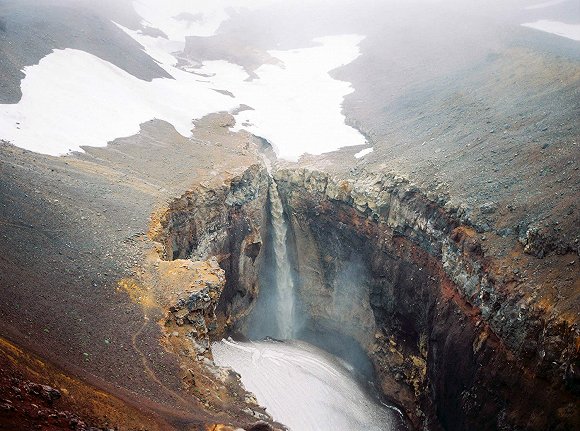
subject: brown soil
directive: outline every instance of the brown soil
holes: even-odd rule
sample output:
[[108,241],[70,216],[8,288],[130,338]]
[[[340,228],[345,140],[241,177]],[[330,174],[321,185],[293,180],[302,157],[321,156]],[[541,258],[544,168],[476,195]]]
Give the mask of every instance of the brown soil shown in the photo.
[[0,429],[10,430],[17,429],[40,429],[49,431],[65,429],[85,430],[89,427],[128,429],[143,429],[156,430],[171,429],[168,424],[158,416],[139,408],[129,394],[116,391],[119,395],[115,396],[85,382],[59,369],[37,356],[26,352],[5,339],[0,339]]

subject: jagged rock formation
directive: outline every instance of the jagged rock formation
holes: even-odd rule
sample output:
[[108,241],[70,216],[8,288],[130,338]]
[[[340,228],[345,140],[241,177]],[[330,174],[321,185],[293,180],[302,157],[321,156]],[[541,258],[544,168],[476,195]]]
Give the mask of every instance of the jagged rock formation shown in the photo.
[[252,420],[264,420],[271,422],[271,417],[257,403],[253,395],[245,391],[240,382],[240,376],[232,370],[219,367],[214,364],[210,346],[210,341],[223,331],[217,320],[215,310],[226,284],[225,272],[220,267],[215,256],[205,261],[195,261],[188,259],[180,259],[165,261],[153,256],[148,269],[138,282],[144,286],[143,292],[148,290],[157,297],[153,302],[160,304],[168,310],[159,322],[164,333],[163,346],[178,357],[180,365],[180,378],[186,392],[191,394],[204,405],[208,411],[217,412],[228,411],[235,416],[240,417],[240,422],[250,424]]
[[[580,421],[577,406],[578,328],[575,317],[550,312],[549,299],[541,297],[541,279],[522,276],[524,264],[505,266],[506,262],[485,253],[482,242],[463,211],[428,198],[417,188],[402,178],[386,175],[334,178],[327,173],[298,169],[277,170],[275,177],[291,218],[301,287],[300,295],[316,325],[331,325],[354,337],[366,348],[375,364],[383,390],[404,406],[417,426],[435,428],[439,422],[447,429],[573,429]],[[346,308],[336,303],[346,285],[352,298]],[[534,393],[534,397],[521,397],[521,392]]]
[[232,325],[246,315],[258,292],[258,269],[263,255],[261,252],[269,179],[265,166],[256,163],[226,184],[216,188],[201,186],[188,192],[172,201],[167,208],[154,216],[150,231],[152,239],[164,245],[162,254],[165,259],[188,258],[205,259],[215,255],[226,274],[226,286],[220,296],[219,307],[227,326]]
[[209,354],[210,342],[209,333],[217,328],[215,308],[225,285],[225,276],[214,257],[207,262],[179,261],[173,262],[181,265],[183,269],[195,271],[191,276],[192,282],[185,290],[181,290],[171,281],[172,287],[177,290],[176,297],[169,309],[169,313],[166,318],[165,325],[167,333],[171,336],[179,336],[182,331],[189,337],[194,347],[196,359],[204,358]]
[[[352,159],[359,147],[311,157],[275,175],[291,226],[289,247],[307,330],[338,332],[357,341],[372,359],[382,392],[401,405],[418,429],[555,430],[580,429],[579,235],[578,182],[580,73],[577,42],[519,27],[535,12],[521,11],[521,2],[487,2],[483,6],[435,3],[400,12],[393,2],[353,2],[342,13],[322,3],[295,16],[282,1],[267,15],[240,11],[212,38],[188,38],[178,66],[225,58],[240,64],[253,78],[261,64],[278,64],[271,51],[311,46],[313,37],[344,33],[365,35],[359,59],[332,72],[332,76],[351,83],[354,90],[342,103],[346,122],[364,134],[374,151],[361,159]],[[264,284],[259,271],[270,263],[264,252],[268,237],[268,176],[258,151],[273,153],[261,139],[233,130],[233,116],[223,112],[197,119],[189,139],[161,120],[146,121],[137,135],[117,139],[105,148],[83,147],[85,152],[57,158],[31,153],[0,140],[0,422],[12,428],[103,428],[163,430],[186,429],[270,429],[273,423],[231,371],[216,368],[211,359],[210,340],[244,328]],[[34,65],[55,49],[71,48],[90,53],[145,82],[170,75],[115,23],[147,35],[160,35],[162,30],[144,26],[129,1],[72,2],[5,0],[0,7],[0,103],[16,103],[22,96],[23,67]],[[457,22],[469,22],[458,41]],[[558,14],[565,22],[573,1]],[[254,108],[243,104],[231,114]],[[232,97],[230,89],[214,90]]]

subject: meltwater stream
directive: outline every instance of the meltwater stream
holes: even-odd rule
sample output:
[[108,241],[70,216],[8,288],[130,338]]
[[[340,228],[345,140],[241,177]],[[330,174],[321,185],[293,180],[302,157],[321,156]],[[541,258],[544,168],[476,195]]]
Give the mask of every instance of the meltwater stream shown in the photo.
[[275,420],[287,426],[293,431],[354,431],[359,430],[386,431],[403,429],[398,412],[380,404],[364,390],[348,368],[337,358],[307,343],[295,340],[282,342],[270,340],[255,342],[235,342],[228,339],[211,345],[216,365],[231,367],[240,374],[243,383],[247,390],[255,394],[259,403],[265,407]]

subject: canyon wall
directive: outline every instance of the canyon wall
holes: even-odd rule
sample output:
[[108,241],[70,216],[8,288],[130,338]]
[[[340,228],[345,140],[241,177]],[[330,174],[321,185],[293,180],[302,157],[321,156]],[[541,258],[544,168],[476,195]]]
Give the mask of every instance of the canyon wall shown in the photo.
[[[469,212],[435,196],[423,194],[416,186],[397,176],[377,174],[343,176],[303,169],[278,169],[274,174],[289,222],[288,241],[295,273],[298,297],[305,314],[302,331],[334,332],[357,341],[372,360],[381,392],[404,409],[414,426],[420,429],[543,430],[575,429],[580,423],[578,407],[578,330],[576,317],[556,312],[535,277],[527,277],[519,265],[486,251],[485,237],[479,234]],[[187,258],[201,260],[216,256],[228,279],[216,309],[215,338],[242,329],[260,291],[260,268],[268,263],[264,245],[268,234],[268,186],[270,179],[264,167],[256,164],[227,184],[216,187],[201,186],[175,200],[153,219],[151,236],[162,245],[162,255],[167,260]],[[512,253],[524,256],[525,247],[515,238]],[[532,252],[525,259],[536,259]]]
[[578,330],[574,318],[546,312],[546,303],[532,294],[534,286],[524,278],[518,278],[519,268],[501,266],[499,260],[487,255],[470,219],[465,212],[428,198],[404,179],[387,175],[368,175],[350,179],[332,178],[329,174],[305,169],[281,169],[274,174],[292,224],[292,240],[296,248],[300,297],[315,325],[328,326],[358,340],[373,360],[383,392],[403,406],[416,426],[435,430],[441,425],[448,430],[471,429],[572,429],[578,426]]
[[265,226],[269,176],[264,166],[256,163],[229,181],[216,186],[200,185],[171,202],[162,212],[154,215],[151,225],[150,237],[162,245],[161,255],[167,260],[181,259],[202,260],[215,256],[221,268],[225,270],[226,284],[218,303],[217,309],[219,322],[217,336],[223,334],[226,329],[231,330],[245,317],[252,307],[259,289],[258,280],[259,267],[263,257],[262,248]]

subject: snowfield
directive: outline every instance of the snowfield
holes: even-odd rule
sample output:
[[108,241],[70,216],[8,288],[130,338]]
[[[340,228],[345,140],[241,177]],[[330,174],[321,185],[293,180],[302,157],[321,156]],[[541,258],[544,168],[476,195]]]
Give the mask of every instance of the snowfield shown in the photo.
[[534,22],[521,24],[523,26],[546,32],[577,41],[580,41],[580,24],[569,24],[561,22],[548,20],[539,20]]
[[[82,151],[81,146],[104,146],[116,138],[137,134],[140,124],[152,119],[160,119],[171,123],[184,137],[191,134],[192,120],[217,111],[232,111],[243,103],[253,108],[236,114],[236,130],[243,128],[270,141],[280,157],[295,161],[303,153],[319,154],[345,146],[365,144],[365,139],[359,132],[347,125],[341,111],[344,96],[354,91],[349,83],[333,79],[329,74],[331,70],[351,62],[360,55],[358,45],[364,37],[357,35],[340,35],[315,39],[316,46],[288,51],[269,51],[282,63],[275,65],[263,65],[255,71],[258,78],[247,82],[248,75],[242,67],[225,61],[209,61],[191,72],[176,68],[176,58],[171,54],[183,50],[186,35],[212,36],[228,16],[228,7],[258,6],[266,1],[195,1],[176,0],[161,3],[155,0],[136,0],[134,4],[145,25],[162,30],[169,38],[147,36],[141,33],[118,26],[142,45],[145,52],[157,61],[174,79],[160,78],[146,82],[95,56],[76,49],[55,50],[36,65],[24,68],[25,77],[22,82],[23,97],[17,105],[0,105],[0,137],[28,150],[51,155],[62,155],[72,151]],[[228,90],[233,97],[215,90]]]
[[290,160],[297,160],[302,153],[319,154],[346,146],[366,144],[365,138],[356,130],[345,124],[345,117],[341,112],[344,96],[354,91],[349,83],[332,79],[328,71],[349,63],[359,56],[358,44],[363,38],[357,35],[343,35],[314,39],[320,45],[315,47],[289,51],[270,51],[269,54],[283,62],[283,66],[275,65],[263,65],[255,71],[259,79],[247,82],[243,81],[230,90],[244,103],[252,107],[254,111],[243,111],[236,116],[236,129],[244,128],[254,134],[265,138],[272,143],[279,157]]
[[190,135],[192,118],[197,118],[215,111],[231,109],[238,105],[231,98],[214,91],[208,83],[198,81],[195,75],[182,72],[173,79],[158,78],[150,82],[140,80],[117,67],[95,56],[79,50],[67,49],[56,51],[42,59],[38,65],[25,69],[26,77],[22,83],[23,98],[16,105],[0,105],[0,128],[3,137],[18,146],[36,152],[53,155],[61,155],[71,151],[80,151],[82,146],[104,146],[113,139],[138,133],[140,124],[155,118],[169,122],[184,136]]

